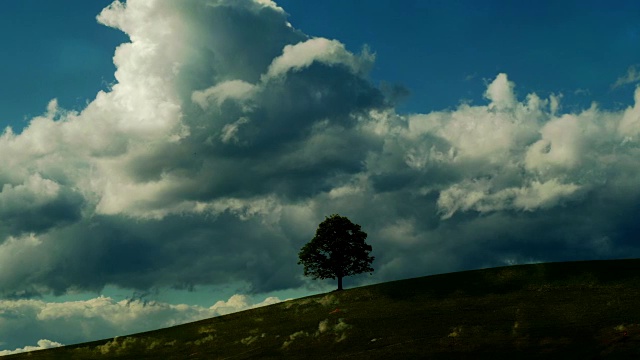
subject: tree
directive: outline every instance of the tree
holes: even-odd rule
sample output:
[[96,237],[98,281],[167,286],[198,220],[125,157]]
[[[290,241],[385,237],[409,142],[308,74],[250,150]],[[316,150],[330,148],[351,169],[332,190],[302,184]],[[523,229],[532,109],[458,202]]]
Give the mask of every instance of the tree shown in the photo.
[[320,223],[313,239],[300,250],[298,264],[304,265],[304,275],[309,276],[313,279],[338,279],[338,290],[343,290],[342,281],[343,277],[373,271],[372,264],[374,257],[369,255],[373,247],[365,242],[367,234],[361,230],[361,226],[353,223],[347,218],[337,214],[333,214]]

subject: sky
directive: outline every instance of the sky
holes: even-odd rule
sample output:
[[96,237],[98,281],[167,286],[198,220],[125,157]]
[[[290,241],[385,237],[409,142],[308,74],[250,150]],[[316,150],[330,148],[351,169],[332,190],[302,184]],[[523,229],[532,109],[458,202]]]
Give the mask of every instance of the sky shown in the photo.
[[375,272],[345,279],[346,287],[462,270],[538,262],[640,257],[640,76],[640,3],[633,1],[543,1],[527,4],[504,1],[347,1],[193,0],[65,1],[63,5],[43,0],[4,3],[0,19],[0,75],[0,355],[116,336],[187,322],[334,289],[334,282],[304,279],[296,255],[326,216],[338,213],[361,225],[373,250]]

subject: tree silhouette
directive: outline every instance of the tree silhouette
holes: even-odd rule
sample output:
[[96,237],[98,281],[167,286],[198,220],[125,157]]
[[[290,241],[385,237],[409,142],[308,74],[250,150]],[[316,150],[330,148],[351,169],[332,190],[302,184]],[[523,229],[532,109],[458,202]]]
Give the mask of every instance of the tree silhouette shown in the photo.
[[337,214],[333,214],[320,223],[313,239],[300,250],[298,264],[304,265],[304,275],[309,276],[313,279],[338,279],[338,290],[343,290],[342,281],[343,277],[373,271],[372,264],[374,257],[369,255],[373,247],[365,242],[367,234],[361,230],[361,226],[353,223],[347,218]]

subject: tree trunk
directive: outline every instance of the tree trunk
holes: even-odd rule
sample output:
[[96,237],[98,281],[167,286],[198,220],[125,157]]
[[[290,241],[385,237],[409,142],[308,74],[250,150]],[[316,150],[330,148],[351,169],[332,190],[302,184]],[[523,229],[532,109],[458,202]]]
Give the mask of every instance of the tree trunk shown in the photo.
[[338,289],[336,290],[343,290],[343,287],[342,276],[338,276],[337,279],[338,277]]

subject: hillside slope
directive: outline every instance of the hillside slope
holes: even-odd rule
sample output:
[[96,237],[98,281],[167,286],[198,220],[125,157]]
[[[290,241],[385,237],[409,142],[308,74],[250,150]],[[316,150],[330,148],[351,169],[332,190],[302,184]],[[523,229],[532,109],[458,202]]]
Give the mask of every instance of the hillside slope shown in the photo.
[[286,358],[297,359],[390,359],[460,359],[541,358],[597,359],[640,358],[640,260],[626,260],[555,263],[515,266],[453,273],[392,282],[304,298],[169,328],[118,338],[4,357],[8,360],[27,359],[241,359],[251,358],[274,359]]

